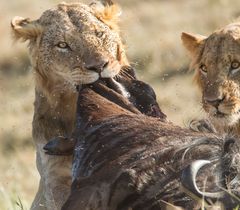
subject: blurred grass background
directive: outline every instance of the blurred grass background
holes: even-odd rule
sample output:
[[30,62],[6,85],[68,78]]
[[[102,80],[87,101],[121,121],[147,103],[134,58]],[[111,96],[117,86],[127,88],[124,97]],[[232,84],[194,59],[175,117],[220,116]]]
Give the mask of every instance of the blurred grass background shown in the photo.
[[[152,84],[157,93],[159,102],[163,110],[172,121],[180,125],[186,126],[190,119],[203,116],[200,104],[200,96],[192,81],[193,73],[187,71],[189,60],[181,44],[180,35],[182,31],[192,32],[207,35],[216,29],[234,21],[240,14],[240,0],[203,0],[199,1],[189,0],[114,0],[121,5],[123,11],[121,25],[122,33],[130,61],[137,69],[139,78]],[[31,124],[33,112],[34,88],[34,83],[27,53],[26,44],[12,43],[10,29],[10,21],[12,17],[17,16],[29,17],[35,19],[39,17],[43,11],[55,5],[60,1],[52,0],[39,1],[21,0],[1,1],[0,3],[0,77],[0,194],[0,210],[29,209],[32,200],[36,192],[39,179],[35,164],[35,152],[31,137]],[[90,2],[86,0],[81,2]]]

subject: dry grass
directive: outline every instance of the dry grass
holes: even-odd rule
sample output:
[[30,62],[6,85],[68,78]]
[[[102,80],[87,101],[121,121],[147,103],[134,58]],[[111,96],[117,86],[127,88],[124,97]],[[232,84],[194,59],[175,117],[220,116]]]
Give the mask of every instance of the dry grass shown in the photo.
[[32,104],[33,100],[33,83],[31,74],[20,76],[2,77],[4,78],[1,82],[0,86],[1,90],[0,92],[1,104],[0,114],[1,118],[0,123],[0,167],[1,171],[0,176],[0,209],[4,210],[20,209],[21,204],[25,209],[29,209],[30,201],[31,201],[36,190],[38,175],[35,165],[35,155],[32,141],[31,140],[31,125],[33,108]]
[[[181,125],[187,125],[189,120],[203,115],[200,106],[200,97],[192,82],[192,75],[184,73],[187,67],[188,59],[180,41],[180,33],[184,31],[207,34],[237,18],[240,13],[240,0],[203,0],[199,1],[187,0],[151,0],[147,1],[141,0],[115,0],[123,6],[122,31],[127,46],[129,57],[133,64],[138,70],[139,78],[152,84],[156,90],[160,104],[171,120]],[[26,17],[37,18],[45,10],[59,1],[53,0],[38,2],[27,0],[0,1],[1,14],[0,31],[0,55],[0,127],[0,209],[4,210],[23,209],[28,209],[36,191],[39,177],[35,165],[34,147],[31,138],[31,123],[33,110],[34,86],[27,56],[26,44],[12,44],[9,24],[12,17],[16,15]]]

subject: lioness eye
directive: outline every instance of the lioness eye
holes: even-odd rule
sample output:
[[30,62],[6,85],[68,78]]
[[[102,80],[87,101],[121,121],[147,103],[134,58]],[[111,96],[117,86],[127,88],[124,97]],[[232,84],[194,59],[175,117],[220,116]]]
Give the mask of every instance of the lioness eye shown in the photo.
[[68,48],[68,44],[65,42],[60,42],[57,44],[57,48],[58,47],[63,49]]
[[240,63],[237,61],[233,61],[231,64],[231,69],[236,69],[240,67]]
[[199,67],[202,73],[205,74],[207,73],[207,69],[206,65],[202,64],[201,63],[200,67]]
[[105,32],[99,31],[97,31],[95,32],[97,37],[99,38],[103,37],[104,33]]

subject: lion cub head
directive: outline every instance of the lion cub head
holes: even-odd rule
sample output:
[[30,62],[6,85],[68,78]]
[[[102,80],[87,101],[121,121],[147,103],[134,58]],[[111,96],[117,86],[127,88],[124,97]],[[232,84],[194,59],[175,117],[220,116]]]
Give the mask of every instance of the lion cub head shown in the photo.
[[192,60],[192,67],[196,70],[196,74],[195,78],[202,92],[202,102],[204,110],[208,113],[210,119],[215,126],[219,128],[225,127],[235,127],[238,125],[240,117],[240,43],[240,23],[233,23],[215,32],[208,37],[186,33],[182,33],[182,40],[185,47],[190,53]]
[[16,39],[20,39],[24,41],[29,41],[29,47],[32,64],[36,74],[37,85],[46,95],[50,97],[58,91],[62,92],[72,90],[75,85],[92,83],[101,78],[111,78],[115,76],[120,72],[121,66],[126,65],[127,61],[116,23],[119,12],[117,5],[105,6],[93,4],[89,6],[79,3],[70,4],[62,3],[55,8],[45,11],[39,19],[31,21],[27,18],[15,17],[11,23],[14,35]]

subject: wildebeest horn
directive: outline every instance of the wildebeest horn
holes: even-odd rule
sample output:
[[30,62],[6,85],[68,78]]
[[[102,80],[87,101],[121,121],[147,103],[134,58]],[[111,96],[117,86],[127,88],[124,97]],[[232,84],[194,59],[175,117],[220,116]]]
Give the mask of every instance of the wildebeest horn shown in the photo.
[[196,177],[199,170],[204,166],[211,163],[210,161],[206,160],[196,160],[183,170],[181,178],[181,180],[183,187],[189,191],[191,193],[192,193],[198,197],[201,198],[205,197],[206,198],[213,198],[218,199],[223,197],[224,196],[224,192],[223,191],[210,193],[211,192],[201,192],[198,188],[196,182]]

